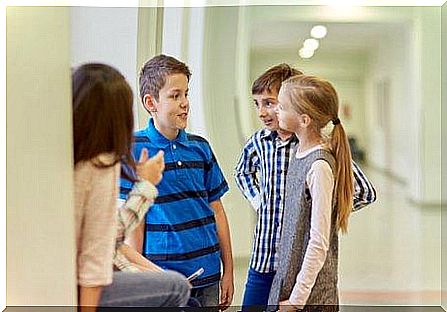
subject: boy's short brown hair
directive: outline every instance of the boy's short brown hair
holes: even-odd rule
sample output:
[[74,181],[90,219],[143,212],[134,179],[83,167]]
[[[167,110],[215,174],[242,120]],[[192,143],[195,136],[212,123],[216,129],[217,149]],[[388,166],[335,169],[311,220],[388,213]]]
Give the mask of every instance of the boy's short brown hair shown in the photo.
[[279,91],[282,82],[291,77],[297,75],[302,75],[302,72],[288,65],[288,64],[283,63],[270,68],[254,81],[252,87],[252,94],[261,94],[266,91],[271,93]]
[[191,73],[187,65],[173,57],[161,54],[152,58],[145,63],[141,69],[139,75],[139,86],[141,101],[146,94],[151,94],[157,101],[159,97],[159,92],[164,86],[166,82],[166,76],[174,74],[184,74],[189,81]]

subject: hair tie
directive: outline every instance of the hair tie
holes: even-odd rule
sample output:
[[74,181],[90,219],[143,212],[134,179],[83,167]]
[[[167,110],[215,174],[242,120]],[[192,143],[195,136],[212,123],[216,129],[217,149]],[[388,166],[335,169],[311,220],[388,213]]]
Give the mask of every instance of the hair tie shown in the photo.
[[338,117],[334,119],[333,118],[332,122],[334,126],[340,124],[341,123],[339,118]]

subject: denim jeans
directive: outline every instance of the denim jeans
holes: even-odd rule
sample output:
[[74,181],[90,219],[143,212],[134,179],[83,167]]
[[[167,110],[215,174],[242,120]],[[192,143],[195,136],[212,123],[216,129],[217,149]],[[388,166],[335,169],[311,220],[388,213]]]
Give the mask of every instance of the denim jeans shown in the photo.
[[274,272],[268,273],[260,273],[250,268],[248,272],[247,281],[245,287],[243,302],[243,311],[260,311],[264,310],[267,306],[270,291],[275,273]]
[[200,305],[202,307],[218,307],[219,303],[219,282],[216,283],[212,285],[200,288],[192,289],[191,292],[191,300],[197,301]]
[[115,272],[113,276],[113,280],[112,284],[104,287],[102,291],[99,306],[104,307],[176,307],[186,306],[189,297],[191,287],[184,276],[176,272],[170,271],[164,272],[144,272],[140,273],[128,272]]

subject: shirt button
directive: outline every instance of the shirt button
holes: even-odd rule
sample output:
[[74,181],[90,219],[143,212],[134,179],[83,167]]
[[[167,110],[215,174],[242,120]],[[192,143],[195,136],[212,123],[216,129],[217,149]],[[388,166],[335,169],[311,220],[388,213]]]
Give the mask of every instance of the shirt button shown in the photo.
[[182,162],[180,161],[177,162],[178,166],[182,166]]
[[176,145],[174,143],[172,147],[174,148],[172,149],[176,149]]

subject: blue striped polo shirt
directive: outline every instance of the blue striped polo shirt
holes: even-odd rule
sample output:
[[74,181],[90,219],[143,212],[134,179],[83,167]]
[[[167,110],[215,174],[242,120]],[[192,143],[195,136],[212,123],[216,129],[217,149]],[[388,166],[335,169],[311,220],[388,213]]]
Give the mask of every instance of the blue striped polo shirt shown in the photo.
[[[138,159],[143,148],[147,148],[150,158],[160,150],[164,150],[165,168],[162,180],[157,186],[159,194],[154,203],[147,213],[143,251],[144,256],[163,268],[178,271],[187,277],[203,266],[205,272],[191,283],[195,288],[212,285],[220,280],[220,250],[214,213],[210,203],[219,199],[228,191],[228,186],[209,144],[204,138],[190,134],[182,130],[174,140],[167,139],[155,128],[153,120],[149,119],[147,128],[137,131],[134,136],[133,156]],[[132,183],[122,177],[120,191],[120,197],[125,200],[132,187]]]

